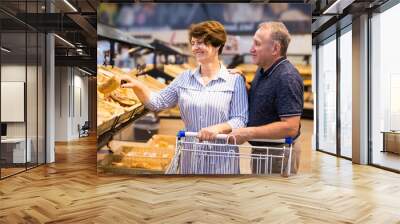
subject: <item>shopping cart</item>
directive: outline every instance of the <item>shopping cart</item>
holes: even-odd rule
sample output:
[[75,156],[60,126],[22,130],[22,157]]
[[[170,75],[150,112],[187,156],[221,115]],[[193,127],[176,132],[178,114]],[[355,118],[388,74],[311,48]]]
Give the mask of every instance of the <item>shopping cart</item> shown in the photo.
[[[200,142],[197,137],[198,132],[189,132],[181,131],[177,133],[176,149],[175,154],[169,166],[166,171],[166,174],[240,174],[240,161],[243,160],[249,161],[251,170],[253,174],[258,174],[267,175],[278,172],[283,176],[290,176],[293,144],[292,138],[281,139],[277,140],[265,140],[255,139],[251,141],[272,143],[273,144],[279,144],[279,147],[254,146],[236,145],[236,139],[232,136],[224,134],[218,134],[216,142]],[[240,152],[239,147],[242,149],[248,148],[249,153]],[[252,150],[263,151],[263,153],[252,153]],[[230,144],[230,139],[233,144]]]

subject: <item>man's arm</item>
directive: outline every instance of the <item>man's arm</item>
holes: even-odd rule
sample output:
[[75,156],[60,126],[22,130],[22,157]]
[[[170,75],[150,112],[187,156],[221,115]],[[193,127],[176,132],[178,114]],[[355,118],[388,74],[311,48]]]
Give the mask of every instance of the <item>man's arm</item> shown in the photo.
[[255,127],[251,127],[235,129],[229,134],[236,138],[237,144],[241,144],[252,139],[282,139],[288,137],[292,137],[292,138],[296,137],[299,131],[300,123],[300,116],[292,116],[290,117],[282,117],[280,121],[275,122],[265,125]]

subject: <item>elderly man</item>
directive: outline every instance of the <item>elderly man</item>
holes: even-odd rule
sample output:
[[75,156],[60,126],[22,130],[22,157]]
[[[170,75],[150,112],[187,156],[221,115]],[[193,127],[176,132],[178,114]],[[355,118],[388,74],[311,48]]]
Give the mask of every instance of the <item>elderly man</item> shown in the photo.
[[[251,139],[281,139],[287,137],[291,137],[296,140],[300,134],[300,120],[303,110],[303,80],[296,69],[286,58],[286,54],[290,39],[290,35],[284,24],[279,22],[267,22],[260,25],[253,38],[253,44],[250,51],[254,64],[259,66],[251,85],[249,92],[249,120],[247,128],[241,128],[233,130],[231,134],[236,137],[237,143],[241,144],[246,141],[250,140],[250,144],[254,146],[282,146],[276,143],[268,143],[261,141],[251,141]],[[300,145],[295,141],[292,155],[291,172],[296,174],[299,166],[300,154]],[[253,173],[264,173],[265,164],[253,159]],[[280,172],[281,166],[281,162],[277,160],[273,162],[272,172]],[[253,149],[251,153],[260,154],[265,154],[265,150],[257,149]],[[255,170],[257,165],[263,169]]]

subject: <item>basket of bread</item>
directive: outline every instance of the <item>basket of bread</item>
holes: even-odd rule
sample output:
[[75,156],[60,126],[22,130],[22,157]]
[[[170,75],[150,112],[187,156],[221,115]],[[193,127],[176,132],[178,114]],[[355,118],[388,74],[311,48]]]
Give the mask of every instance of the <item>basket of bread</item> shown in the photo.
[[112,141],[108,144],[112,153],[104,157],[104,159],[100,162],[99,166],[103,171],[116,173],[129,174],[163,174],[166,170],[171,162],[172,158],[174,157],[176,144],[176,137],[167,135],[154,135],[147,143],[143,143],[122,141]]

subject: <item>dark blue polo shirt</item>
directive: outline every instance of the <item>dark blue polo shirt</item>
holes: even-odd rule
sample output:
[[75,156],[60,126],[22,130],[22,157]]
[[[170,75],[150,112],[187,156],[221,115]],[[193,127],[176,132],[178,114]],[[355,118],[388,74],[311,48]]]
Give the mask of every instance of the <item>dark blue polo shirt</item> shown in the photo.
[[304,87],[302,78],[296,68],[285,58],[281,58],[273,64],[268,70],[264,71],[262,68],[257,70],[249,92],[249,119],[248,126],[259,126],[278,121],[283,117],[297,116],[302,115],[304,99],[303,97]]

